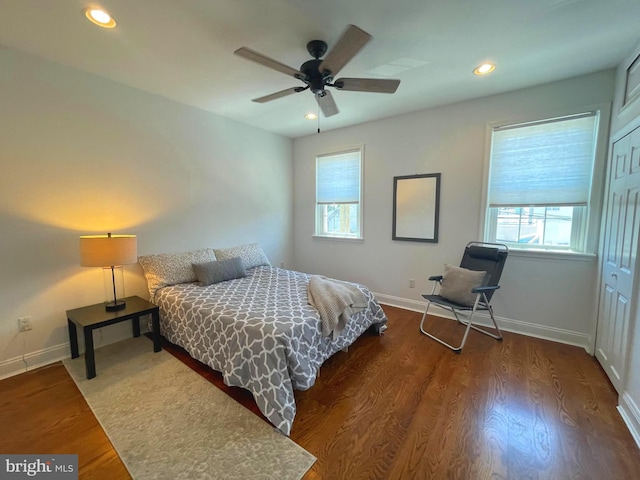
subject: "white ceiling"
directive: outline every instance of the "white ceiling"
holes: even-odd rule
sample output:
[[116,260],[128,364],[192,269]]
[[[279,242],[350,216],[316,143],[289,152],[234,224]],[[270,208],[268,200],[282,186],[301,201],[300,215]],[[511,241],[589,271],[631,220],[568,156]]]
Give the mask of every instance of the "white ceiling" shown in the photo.
[[[337,77],[374,77],[381,67],[410,61],[421,64],[393,76],[402,82],[395,95],[331,90],[341,114],[319,121],[323,131],[380,118],[553,81],[617,66],[640,39],[640,0],[198,0],[0,0],[0,43],[41,57],[293,138],[315,133],[317,122],[303,119],[305,113],[318,111],[314,97],[308,90],[261,105],[250,99],[302,84],[298,80],[233,55],[233,51],[244,45],[296,69],[309,58],[305,44],[312,39],[326,40],[330,50],[348,24],[356,24],[374,37]],[[113,30],[100,29],[84,19],[82,8],[99,5],[111,13],[119,25]],[[471,74],[474,67],[487,59],[498,64],[494,74],[479,78]]]

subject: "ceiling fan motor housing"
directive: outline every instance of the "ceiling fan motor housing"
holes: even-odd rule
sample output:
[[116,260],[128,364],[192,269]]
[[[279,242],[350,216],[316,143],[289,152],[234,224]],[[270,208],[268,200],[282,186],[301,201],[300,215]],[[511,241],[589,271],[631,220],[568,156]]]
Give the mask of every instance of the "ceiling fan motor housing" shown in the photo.
[[304,78],[300,79],[308,85],[309,85],[311,91],[315,94],[323,94],[325,85],[330,84],[332,80],[331,72],[327,71],[323,72],[319,72],[319,67],[322,62],[320,59],[314,59],[306,62],[301,65],[300,70],[304,75]]

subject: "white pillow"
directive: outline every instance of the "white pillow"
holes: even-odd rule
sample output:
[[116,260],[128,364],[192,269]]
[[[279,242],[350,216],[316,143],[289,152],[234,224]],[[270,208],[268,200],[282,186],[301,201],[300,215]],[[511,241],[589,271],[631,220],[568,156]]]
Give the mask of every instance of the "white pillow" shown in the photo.
[[470,291],[483,285],[487,275],[487,271],[475,271],[447,264],[446,263],[439,295],[446,299],[459,304],[472,307],[475,302],[477,294]]
[[194,282],[197,280],[192,264],[204,263],[217,260],[213,249],[209,248],[199,250],[179,253],[167,253],[147,255],[138,257],[138,261],[142,267],[147,281],[151,298],[153,298],[157,290],[165,286],[181,283]]
[[244,268],[248,270],[248,269],[263,265],[270,266],[271,264],[258,243],[252,243],[224,249],[214,249],[217,260],[225,260],[237,257],[241,257]]

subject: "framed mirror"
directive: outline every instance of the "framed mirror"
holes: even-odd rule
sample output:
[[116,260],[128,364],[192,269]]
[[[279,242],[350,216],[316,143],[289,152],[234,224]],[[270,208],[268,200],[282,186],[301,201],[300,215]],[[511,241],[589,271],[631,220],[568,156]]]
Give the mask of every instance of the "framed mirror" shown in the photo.
[[392,240],[398,240],[438,243],[439,203],[441,173],[393,177],[394,179],[393,206],[393,225]]

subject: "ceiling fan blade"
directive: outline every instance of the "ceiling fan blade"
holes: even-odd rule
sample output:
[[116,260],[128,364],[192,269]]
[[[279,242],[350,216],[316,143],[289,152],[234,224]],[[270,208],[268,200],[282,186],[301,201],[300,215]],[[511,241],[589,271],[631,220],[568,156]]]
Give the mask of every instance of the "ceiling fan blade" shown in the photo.
[[339,111],[332,96],[330,92],[325,90],[323,95],[317,94],[315,95],[317,102],[325,117],[329,117],[335,115],[339,113]]
[[349,25],[338,41],[328,53],[319,66],[319,71],[323,73],[326,69],[334,76],[358,53],[371,38],[371,35],[359,28],[353,25]]
[[400,80],[394,79],[379,79],[357,78],[342,78],[335,81],[333,85],[340,90],[355,91],[381,93],[395,93],[400,83]]
[[242,47],[233,52],[237,55],[249,60],[293,77],[298,78],[303,75],[300,71],[279,62],[246,47]]
[[261,97],[251,100],[254,102],[260,103],[264,103],[286,96],[300,91],[305,90],[305,88],[299,87],[293,87]]

